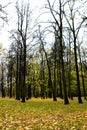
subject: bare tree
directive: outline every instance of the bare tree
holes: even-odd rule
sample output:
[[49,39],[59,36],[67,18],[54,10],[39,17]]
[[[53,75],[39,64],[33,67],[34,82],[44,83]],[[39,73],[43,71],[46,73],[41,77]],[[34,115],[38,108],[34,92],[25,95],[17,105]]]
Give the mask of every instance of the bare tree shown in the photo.
[[26,57],[27,43],[28,32],[29,30],[30,16],[31,13],[29,3],[24,4],[22,0],[22,4],[20,6],[18,2],[16,3],[16,7],[18,19],[18,34],[20,38],[21,48],[22,46],[21,51],[22,49],[21,53],[22,51],[21,60],[21,66],[22,70],[21,68],[21,72],[22,78],[21,76],[22,80],[22,87],[21,85],[22,93],[22,102],[25,102],[25,98],[26,88]]
[[9,88],[9,97],[12,98],[13,94],[13,75],[14,71],[13,67],[14,69],[15,58],[12,51],[14,50],[9,50],[8,59],[7,70],[8,68],[8,74],[7,72],[8,76]]
[[[69,101],[67,95],[66,81],[65,72],[64,62],[63,55],[64,57],[63,52],[64,52],[63,47],[63,11],[62,13],[63,7],[62,2],[63,1],[59,0],[58,7],[59,11],[55,11],[57,10],[54,8],[53,9],[54,5],[55,2],[54,1],[52,7],[49,0],[47,0],[49,8],[55,23],[58,29],[58,34],[57,38],[59,39],[60,49],[60,59],[62,70],[62,78],[63,84],[64,98],[64,104],[69,104]],[[56,15],[60,18],[58,19],[57,19],[55,14],[58,14]]]
[[82,103],[81,94],[80,85],[79,72],[78,65],[77,50],[77,41],[78,35],[82,25],[83,24],[85,20],[83,18],[82,20],[77,26],[76,28],[75,17],[75,16],[77,12],[77,11],[75,8],[74,10],[75,2],[74,0],[70,0],[72,1],[68,1],[68,3],[70,14],[68,18],[65,11],[63,12],[66,20],[72,33],[74,46],[74,51],[75,61],[76,73],[77,81],[78,95],[78,102],[81,103]]
[[7,14],[6,10],[5,12],[6,7],[11,3],[9,3],[4,6],[0,4],[0,19],[6,22],[8,21]]
[[2,61],[1,66],[1,70],[2,72],[1,77],[1,81],[2,93],[2,98],[5,97],[5,89],[4,84],[5,86],[4,81],[4,68],[5,70],[4,65]]
[[78,48],[79,58],[80,62],[79,60],[80,64],[81,75],[82,81],[83,93],[85,101],[87,99],[86,96],[86,91],[84,79],[84,73],[83,75],[84,71],[82,61],[82,59],[81,52],[82,54],[81,49],[81,43],[78,43]]
[[49,77],[48,81],[48,85],[50,89],[49,90],[49,96],[51,97],[53,91],[53,100],[56,101],[57,101],[56,94],[56,89],[53,82],[52,81],[52,76],[51,72],[50,61],[49,62],[50,58],[49,60],[48,55],[46,51],[44,46],[44,42],[42,38],[41,30],[40,29],[40,25],[39,28],[39,36],[38,36],[41,46],[42,49],[45,55],[46,60],[48,69],[48,73]]

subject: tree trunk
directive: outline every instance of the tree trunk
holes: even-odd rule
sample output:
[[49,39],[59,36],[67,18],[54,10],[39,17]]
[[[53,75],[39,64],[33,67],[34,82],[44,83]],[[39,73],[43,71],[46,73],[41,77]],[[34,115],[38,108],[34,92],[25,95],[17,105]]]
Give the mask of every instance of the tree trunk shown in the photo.
[[6,97],[5,96],[5,92],[4,83],[4,74],[3,63],[2,64],[2,74],[1,81],[2,93],[2,98]]
[[[62,75],[61,75],[61,72],[59,72],[59,89],[60,89],[60,94],[59,95],[61,99],[63,99],[63,92],[62,92]],[[60,71],[60,70],[59,70]]]
[[63,40],[62,27],[63,29],[62,24],[62,9],[61,0],[59,0],[60,8],[60,16],[59,14],[60,18],[60,57],[62,70],[62,76],[63,84],[64,98],[64,104],[69,104],[69,101],[67,95],[67,90],[66,85],[65,72],[64,64],[63,55]]
[[81,71],[82,82],[83,90],[84,98],[86,101],[86,91],[84,81],[83,71],[81,59],[80,50],[80,46],[78,49],[80,61]]
[[56,92],[56,88],[52,83],[51,74],[51,70],[49,64],[47,62],[48,66],[48,70],[49,80],[48,81],[49,85],[48,83],[49,89],[49,97],[52,98],[52,92],[53,94],[53,101],[57,101],[56,94],[55,90]]
[[[43,54],[43,50],[40,50],[41,52],[41,61],[42,59],[41,64],[40,77],[41,82],[40,87],[41,85],[41,98],[45,98],[44,91],[44,76],[45,78],[44,73],[44,67]],[[41,47],[39,48],[41,49]]]
[[69,30],[69,50],[68,51],[70,52],[67,52],[67,56],[68,68],[69,69],[68,72],[68,96],[72,101],[73,99],[73,98],[71,86],[71,39],[70,41],[71,37],[71,32]]
[[[41,46],[45,55],[48,69],[48,77],[49,75],[48,80],[48,84],[49,90],[48,95],[51,99],[52,97],[52,93],[53,93],[53,99],[55,102],[56,95],[54,95],[56,93],[54,93],[54,89],[52,89],[52,84],[51,71],[50,64],[48,59],[47,52],[45,50],[44,45],[42,39],[42,38],[40,30],[40,25],[39,28],[39,39],[41,43]],[[55,97],[55,98],[54,99],[54,97]],[[56,98],[56,100],[57,100],[57,99]],[[53,90],[53,91],[52,91],[52,90]]]
[[80,86],[79,73],[77,60],[77,55],[76,42],[75,32],[73,32],[74,38],[74,50],[75,62],[76,72],[77,82],[78,94],[78,103],[82,103],[81,94]]
[[20,56],[19,61],[20,59],[19,64],[19,94],[21,99],[22,97],[22,85],[23,79],[22,81],[23,77],[22,79],[23,74],[22,70],[23,72],[23,69],[22,64],[23,66],[22,62],[23,58],[22,60],[23,54],[23,48],[21,43],[20,47],[20,51],[19,58]]
[[31,99],[31,84],[29,84],[28,87],[28,99]]
[[52,87],[53,91],[52,89],[53,93],[53,101],[57,101],[56,94],[56,87],[54,82],[52,82]]
[[17,68],[16,73],[16,100],[20,100],[20,93],[19,95],[20,91],[19,86],[20,88],[19,81],[19,63],[18,56],[19,58],[18,53],[18,47],[17,49],[17,65],[16,70]]
[[11,99],[12,97],[12,72],[10,72],[10,94],[9,95]]
[[22,69],[23,73],[21,74],[23,74],[23,78],[22,91],[22,102],[25,102],[26,92],[26,37],[25,39],[22,35],[23,45],[23,58],[22,56],[23,60],[22,62],[23,66],[22,67],[23,71]]

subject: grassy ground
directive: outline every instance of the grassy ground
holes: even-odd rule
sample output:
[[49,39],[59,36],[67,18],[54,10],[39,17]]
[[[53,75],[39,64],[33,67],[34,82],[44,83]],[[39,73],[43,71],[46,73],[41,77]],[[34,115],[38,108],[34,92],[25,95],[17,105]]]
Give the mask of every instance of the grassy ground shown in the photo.
[[83,101],[85,102],[83,104],[79,104],[77,103],[77,99],[74,99],[74,101],[70,101],[70,105],[64,105],[62,100],[58,99],[58,101],[57,102],[53,102],[52,99],[40,100],[42,99],[34,99],[27,101],[25,102],[27,103],[22,103],[13,99],[7,99],[9,98],[3,99],[0,98],[0,130],[87,130],[87,101]]

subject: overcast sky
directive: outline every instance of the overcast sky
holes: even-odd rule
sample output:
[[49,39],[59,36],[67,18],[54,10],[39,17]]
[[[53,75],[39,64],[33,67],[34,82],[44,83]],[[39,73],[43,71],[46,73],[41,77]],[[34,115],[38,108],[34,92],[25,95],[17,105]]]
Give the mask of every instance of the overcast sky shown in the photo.
[[[5,48],[8,48],[8,46],[11,42],[9,40],[9,36],[7,32],[11,30],[11,29],[15,29],[15,24],[16,26],[15,22],[16,24],[17,20],[15,16],[16,15],[15,8],[15,4],[17,0],[0,0],[0,4],[5,5],[9,3],[10,2],[12,3],[6,7],[6,13],[7,11],[9,18],[8,16],[9,19],[8,24],[3,24],[2,20],[0,18],[0,43],[2,43]],[[39,14],[37,13],[40,13],[40,7],[41,9],[44,5],[45,8],[44,3],[45,5],[47,0],[30,0],[29,1],[30,3],[30,7],[33,12],[33,14],[32,14],[35,19],[36,16],[37,18]],[[46,14],[42,16],[42,20],[45,20],[43,21],[47,20],[48,16],[48,13],[46,16]],[[29,0],[27,0],[19,0],[20,2],[25,1],[23,2],[27,1]],[[77,8],[79,4],[79,0],[78,3],[76,4]],[[55,0],[50,0],[51,2]],[[85,12],[81,10],[79,10],[82,12]],[[83,0],[85,1],[87,0]],[[82,33],[81,34],[82,36]]]
[[[15,25],[14,19],[15,21],[14,17],[15,19],[15,2],[18,0],[0,0],[0,4],[4,6],[5,5],[9,3],[10,1],[11,3],[11,4],[7,6],[9,7],[6,7],[6,11],[7,11],[9,17],[9,21],[7,25],[5,22],[4,25],[1,19],[0,21],[0,43],[2,43],[4,48],[9,48],[10,43],[9,38],[8,31],[11,31],[9,30],[15,27],[14,23]],[[36,15],[41,7],[42,7],[46,0],[29,0],[30,2],[30,8],[34,11],[36,11],[34,12],[37,13],[33,15]],[[19,0],[21,1],[23,0]]]

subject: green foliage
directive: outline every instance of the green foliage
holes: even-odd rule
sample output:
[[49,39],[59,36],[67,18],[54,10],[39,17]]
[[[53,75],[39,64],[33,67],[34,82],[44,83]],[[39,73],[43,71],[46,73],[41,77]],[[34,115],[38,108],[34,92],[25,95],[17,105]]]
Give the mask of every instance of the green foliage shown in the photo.
[[10,99],[0,99],[0,108],[3,108],[1,109],[0,110],[0,129],[7,130],[86,130],[87,128],[87,110],[86,112],[87,105],[87,101],[84,101],[84,104],[77,104],[77,100],[75,97],[74,101],[70,101],[70,105],[63,105],[63,100],[58,99],[58,101],[57,102],[53,102],[52,99],[43,99],[45,100],[37,99],[39,100],[35,99],[30,100],[23,104],[19,101],[17,101],[13,99],[9,100]]

